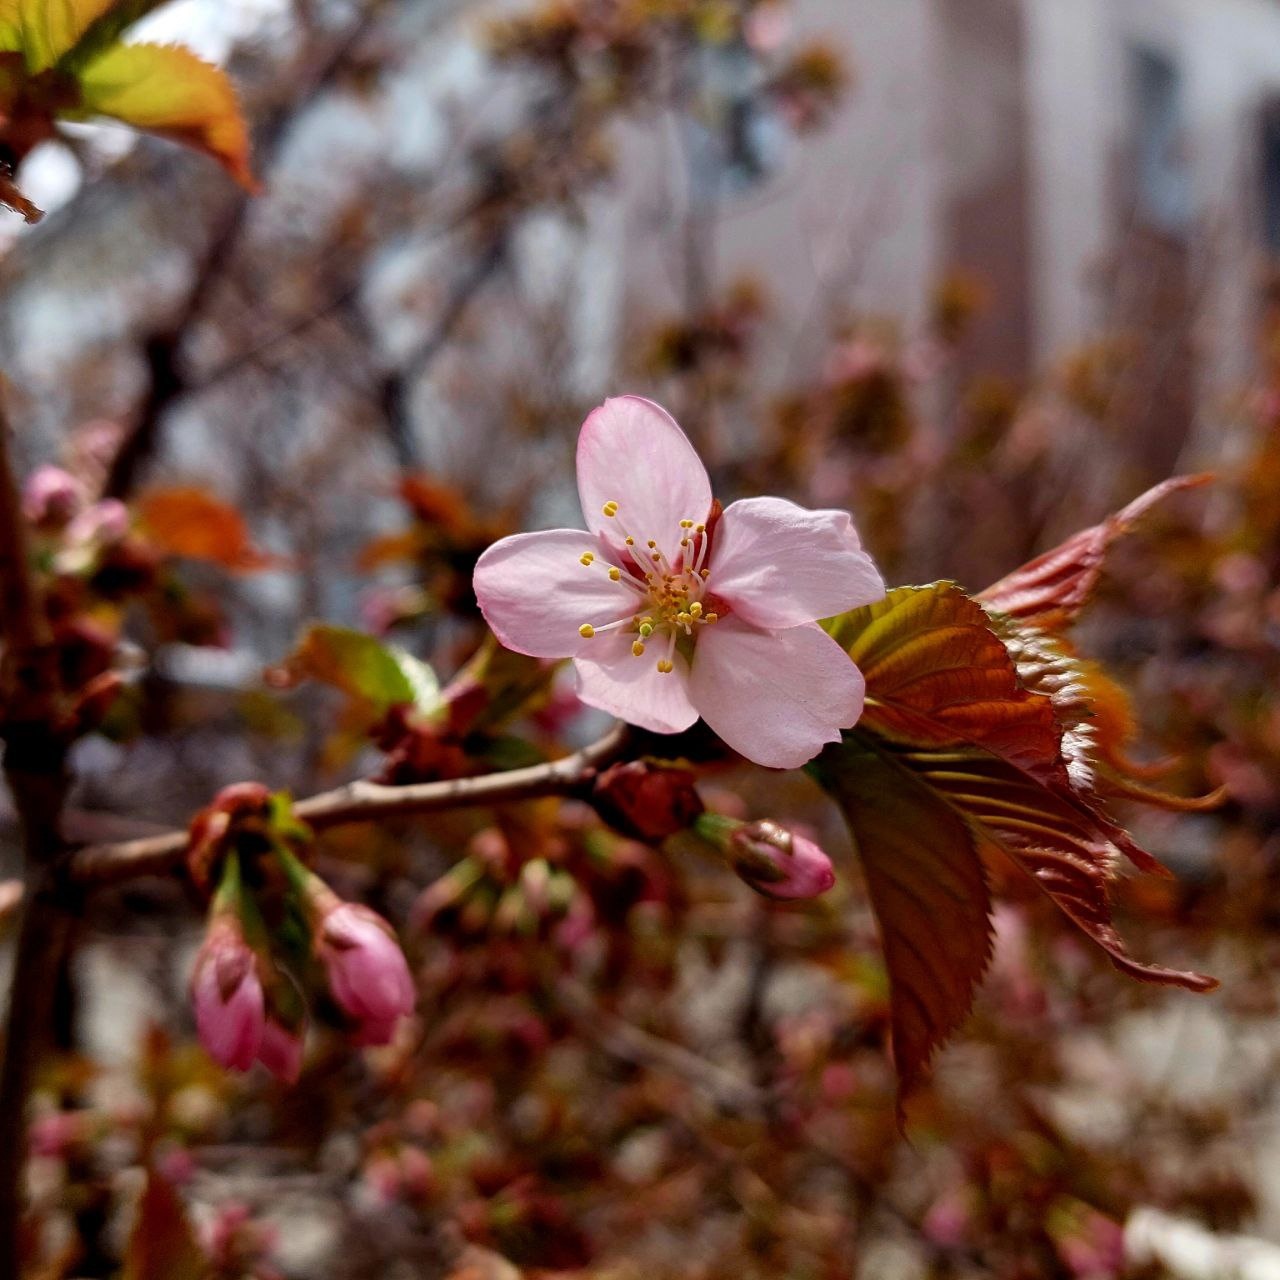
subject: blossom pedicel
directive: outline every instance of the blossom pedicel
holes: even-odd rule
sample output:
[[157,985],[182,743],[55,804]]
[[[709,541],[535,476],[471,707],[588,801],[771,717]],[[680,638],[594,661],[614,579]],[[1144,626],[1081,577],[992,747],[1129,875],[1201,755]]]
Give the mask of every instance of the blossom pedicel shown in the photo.
[[573,657],[581,700],[642,728],[671,734],[689,728],[700,716],[732,748],[760,765],[799,768],[858,720],[865,684],[855,665],[815,621],[873,602],[885,595],[882,579],[860,542],[847,512],[812,511],[775,497],[734,502],[715,520],[709,476],[689,441],[670,415],[647,399],[625,396],[605,401],[584,423],[577,448],[578,487],[588,531],[564,529],[505,537],[480,556],[474,579],[479,606],[500,642],[518,652],[542,658]]

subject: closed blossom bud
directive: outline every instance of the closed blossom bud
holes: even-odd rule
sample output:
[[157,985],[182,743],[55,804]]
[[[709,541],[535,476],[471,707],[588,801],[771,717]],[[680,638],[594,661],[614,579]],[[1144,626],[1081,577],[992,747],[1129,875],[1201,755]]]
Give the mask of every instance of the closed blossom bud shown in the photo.
[[233,913],[219,912],[213,918],[196,961],[191,983],[191,993],[199,1037],[208,1053],[223,1066],[242,1071],[248,1070],[258,1056],[263,1042],[265,1018],[265,998],[258,972],[256,955],[246,942],[240,925]]
[[265,1021],[257,1054],[257,1058],[270,1073],[286,1084],[295,1084],[301,1072],[304,1046],[302,1031],[290,1029],[272,1017]]
[[707,814],[698,820],[694,829],[717,848],[737,875],[752,888],[764,895],[778,900],[792,900],[818,897],[834,886],[835,874],[830,858],[817,844],[771,820],[759,820],[745,824],[719,815]]
[[67,541],[73,545],[87,544],[106,545],[118,542],[127,534],[130,524],[130,517],[127,507],[117,499],[104,499],[81,511],[71,523],[67,531]]
[[83,486],[69,473],[58,466],[42,465],[29,476],[23,488],[22,503],[24,512],[29,520],[38,527],[61,527],[73,518],[84,501]]
[[705,809],[695,787],[695,774],[689,770],[649,760],[638,760],[612,765],[596,778],[592,792],[592,803],[605,821],[617,830],[633,838],[655,843],[688,828]]
[[357,1039],[364,1044],[388,1044],[400,1019],[414,1012],[415,990],[405,957],[389,925],[371,909],[328,896],[328,902],[323,897],[316,930],[316,951],[326,970],[331,994],[344,1011],[359,1024]]

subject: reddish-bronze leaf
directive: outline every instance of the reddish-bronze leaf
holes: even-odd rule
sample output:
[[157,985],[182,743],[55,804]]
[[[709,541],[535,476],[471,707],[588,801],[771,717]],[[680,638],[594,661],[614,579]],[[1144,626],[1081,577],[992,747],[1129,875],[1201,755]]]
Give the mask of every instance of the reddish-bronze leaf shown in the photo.
[[1028,872],[1072,921],[1101,946],[1117,969],[1141,980],[1202,992],[1214,989],[1218,982],[1202,975],[1143,963],[1131,957],[1113,924],[1108,890],[1118,852],[1106,828],[994,757],[976,752],[925,751],[903,751],[900,761],[923,778],[934,791],[969,819],[979,839],[992,840]]
[[1023,688],[1006,645],[994,631],[988,613],[953,583],[941,582],[925,586],[892,589],[881,601],[841,616],[828,625],[832,635],[849,653],[867,680],[867,699],[860,725],[888,741],[920,746],[948,747],[965,743],[987,749],[1045,781],[1067,781],[1061,750],[1061,733],[1049,698]]
[[235,507],[198,488],[189,486],[153,490],[143,495],[137,503],[137,512],[151,542],[161,551],[171,555],[207,561],[237,571],[259,570],[280,563],[278,559],[259,551],[253,544],[244,518]]
[[925,1073],[932,1054],[965,1019],[991,955],[990,896],[973,833],[962,815],[921,777],[895,758],[891,749],[858,731],[825,751],[809,768],[840,805],[855,842],[879,925],[890,982],[892,1040],[902,1096],[908,1095]]
[[168,1181],[154,1172],[150,1172],[139,1204],[136,1221],[127,1246],[123,1274],[124,1280],[203,1280],[211,1274],[211,1270],[198,1244],[181,1199]]
[[1054,549],[1040,555],[981,592],[976,598],[992,609],[1049,631],[1057,631],[1072,621],[1089,598],[1096,586],[1109,545],[1131,528],[1137,520],[1171,493],[1203,485],[1212,477],[1201,475],[1171,478],[1149,490],[1098,525],[1082,530]]

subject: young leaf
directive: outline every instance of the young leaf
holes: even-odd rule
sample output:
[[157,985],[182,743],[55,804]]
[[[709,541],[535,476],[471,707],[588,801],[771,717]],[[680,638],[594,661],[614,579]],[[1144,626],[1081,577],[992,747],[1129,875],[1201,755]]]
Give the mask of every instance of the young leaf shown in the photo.
[[[960,869],[998,851],[1029,873],[1067,915],[1131,977],[1204,991],[1215,985],[1210,978],[1140,963],[1129,955],[1112,922],[1107,890],[1121,851],[1146,869],[1161,869],[1101,807],[1088,729],[1088,684],[1065,644],[1004,618],[993,618],[952,583],[892,590],[884,600],[829,621],[826,628],[848,650],[867,678],[866,708],[856,731],[822,754],[810,768],[843,808],[868,876],[869,890],[881,924],[893,993],[894,1038],[904,1092],[923,1069],[932,1050],[963,1017],[987,955],[974,922],[990,909],[986,888]],[[953,887],[966,882],[968,899],[942,912],[937,905],[938,882]],[[960,919],[955,956],[929,932],[951,932]]]
[[853,837],[880,928],[891,989],[891,1020],[894,1055],[903,1097],[909,1094],[926,1069],[933,1052],[963,1022],[991,955],[990,896],[973,833],[963,817],[871,735],[855,733],[824,751],[809,769],[839,803]]
[[249,138],[234,89],[224,73],[185,48],[150,44],[114,44],[90,60],[79,70],[80,103],[77,111],[63,113],[73,118],[103,115],[205,152],[220,162],[245,188],[257,188],[249,164]]
[[1129,954],[1113,923],[1108,890],[1119,852],[1102,825],[995,757],[974,751],[922,751],[900,751],[898,759],[926,782],[935,793],[966,818],[979,841],[992,841],[1033,877],[1065,914],[1104,950],[1115,967],[1139,980],[1204,992],[1216,988],[1218,982],[1206,976],[1139,962]]
[[137,502],[137,514],[152,544],[166,554],[211,562],[232,570],[249,571],[266,568],[277,562],[253,545],[244,517],[235,507],[199,489],[182,487],[148,491]]
[[287,675],[294,679],[312,678],[330,684],[358,700],[367,703],[377,715],[392,707],[406,704],[428,713],[439,709],[439,685],[431,668],[401,649],[384,645],[372,637],[352,629],[316,623],[306,631],[298,647],[284,665]]
[[153,1171],[148,1173],[147,1181],[139,1204],[137,1218],[129,1239],[124,1260],[123,1280],[204,1280],[211,1275],[211,1269],[200,1248],[180,1197],[168,1181]]
[[988,614],[953,583],[941,582],[928,586],[891,589],[882,600],[832,620],[827,629],[849,653],[867,680],[867,696],[861,726],[892,742],[943,747],[967,743],[987,749],[1047,781],[1064,779],[1060,732],[1049,699],[1023,689],[1005,643],[993,632]]
[[1172,493],[1206,484],[1211,476],[1197,475],[1170,478],[1144,493],[1124,508],[1097,525],[1078,532],[1057,547],[1037,557],[978,594],[976,598],[989,608],[1048,631],[1059,631],[1074,619],[1095,589],[1109,545],[1130,530],[1138,519]]

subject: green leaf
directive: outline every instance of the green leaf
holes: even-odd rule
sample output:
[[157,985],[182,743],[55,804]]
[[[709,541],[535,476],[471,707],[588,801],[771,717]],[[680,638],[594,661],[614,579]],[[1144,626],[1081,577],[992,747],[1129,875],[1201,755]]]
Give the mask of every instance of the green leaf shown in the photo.
[[315,679],[328,684],[369,705],[378,715],[393,706],[408,704],[425,713],[434,712],[440,704],[438,683],[431,667],[401,649],[385,645],[368,635],[352,629],[318,623],[307,629],[298,647],[284,665],[292,677]]
[[89,61],[117,42],[127,29],[146,15],[165,4],[169,0],[116,0],[112,3],[97,3],[81,5],[86,13],[94,9],[102,10],[99,16],[88,21],[74,44],[58,61],[59,69],[74,74]]
[[257,186],[249,166],[249,138],[233,86],[224,73],[185,48],[148,44],[112,44],[79,67],[80,109],[61,113],[72,117],[105,116],[201,150],[218,160],[241,184],[252,190]]
[[868,734],[853,733],[824,751],[809,769],[842,808],[857,850],[880,927],[891,992],[892,1041],[903,1096],[909,1094],[924,1072],[934,1051],[964,1021],[991,954],[990,896],[972,828],[948,802]]

